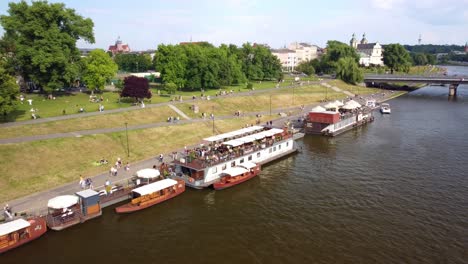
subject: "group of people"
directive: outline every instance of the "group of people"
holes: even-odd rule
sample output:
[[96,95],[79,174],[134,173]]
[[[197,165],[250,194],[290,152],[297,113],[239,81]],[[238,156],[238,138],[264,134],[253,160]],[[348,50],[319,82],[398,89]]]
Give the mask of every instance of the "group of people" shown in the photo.
[[83,176],[80,175],[80,182],[79,182],[81,189],[92,189],[94,188],[92,179],[90,178],[88,178],[84,179]]
[[175,117],[168,117],[167,122],[178,122],[180,120],[179,116]]

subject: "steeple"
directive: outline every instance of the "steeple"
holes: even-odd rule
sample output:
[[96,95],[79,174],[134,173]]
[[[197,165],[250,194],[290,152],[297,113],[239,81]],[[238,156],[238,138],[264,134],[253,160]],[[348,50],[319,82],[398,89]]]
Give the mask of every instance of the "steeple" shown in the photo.
[[367,44],[368,42],[366,38],[366,34],[364,32],[363,37],[361,41],[361,44]]
[[357,48],[357,43],[358,45],[357,39],[355,37],[355,33],[353,33],[352,38],[350,41],[350,46],[354,48]]

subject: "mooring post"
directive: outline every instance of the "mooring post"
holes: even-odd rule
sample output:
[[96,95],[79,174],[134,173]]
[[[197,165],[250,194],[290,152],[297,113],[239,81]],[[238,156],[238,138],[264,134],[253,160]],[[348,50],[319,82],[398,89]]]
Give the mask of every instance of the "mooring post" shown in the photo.
[[457,89],[459,84],[450,84],[449,87],[449,96],[456,96],[457,92]]

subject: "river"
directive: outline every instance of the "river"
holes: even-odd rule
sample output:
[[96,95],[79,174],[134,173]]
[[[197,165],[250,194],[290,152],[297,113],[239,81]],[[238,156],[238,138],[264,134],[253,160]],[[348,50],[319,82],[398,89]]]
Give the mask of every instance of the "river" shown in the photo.
[[[383,116],[376,112],[374,122],[360,129],[348,132],[335,138],[308,136],[298,142],[302,149],[300,153],[280,160],[266,166],[260,176],[234,188],[221,191],[188,189],[184,194],[164,203],[130,215],[116,215],[111,208],[106,208],[101,217],[60,232],[50,231],[38,240],[0,256],[0,263],[144,263],[462,263],[468,261],[468,141],[466,137],[468,129],[468,86],[459,86],[457,100],[448,100],[448,87],[428,86],[390,101],[393,114]],[[468,68],[448,66],[449,74],[468,74]]]

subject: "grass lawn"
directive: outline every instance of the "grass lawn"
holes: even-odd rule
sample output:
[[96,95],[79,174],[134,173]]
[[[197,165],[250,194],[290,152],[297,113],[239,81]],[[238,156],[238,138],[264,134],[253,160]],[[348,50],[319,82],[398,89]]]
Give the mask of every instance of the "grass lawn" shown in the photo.
[[126,121],[130,126],[135,125],[152,123],[163,122],[167,120],[167,117],[177,115],[177,113],[168,106],[160,106],[158,107],[146,108],[118,113],[78,118],[30,125],[25,125],[21,126],[0,128],[0,138],[8,138],[58,133],[63,133],[75,131],[88,130],[103,128],[123,127]]
[[[193,113],[190,109],[193,103],[187,103],[179,104],[176,106],[189,116],[193,118],[197,118],[201,117],[201,113],[205,112],[209,115],[214,110],[215,116],[233,115],[236,111],[240,111],[243,113],[249,112],[250,113],[269,111],[270,107],[270,95],[271,97],[271,108],[273,109],[286,108],[316,103],[325,98],[325,87],[318,85],[313,85],[309,86],[303,86],[294,88],[294,102],[293,99],[293,88],[287,89],[265,91],[265,93],[257,93],[249,96],[229,97],[230,96],[219,97],[209,101],[199,101],[195,103],[199,108],[199,113],[197,114]],[[328,98],[332,98],[337,99],[346,97],[343,93],[338,93],[328,88]]]
[[[111,161],[121,157],[126,157],[125,132],[86,136],[79,138],[65,138],[16,144],[0,145],[0,191],[0,203],[16,198],[55,187],[78,180],[80,174],[86,177],[108,171],[108,167],[94,165],[94,162],[103,157]],[[128,131],[130,146],[130,163],[152,157],[160,153],[167,153],[184,146],[199,143],[202,138],[212,135],[211,121],[205,123],[189,124],[148,129]],[[255,122],[255,118],[240,118],[228,120],[216,120],[216,129],[221,133],[241,128],[244,124]]]
[[370,94],[377,93],[381,90],[377,88],[370,88],[362,86],[348,84],[340,80],[336,79],[328,82],[330,85],[335,86],[343,90],[349,91],[349,92],[360,95],[365,94]]

